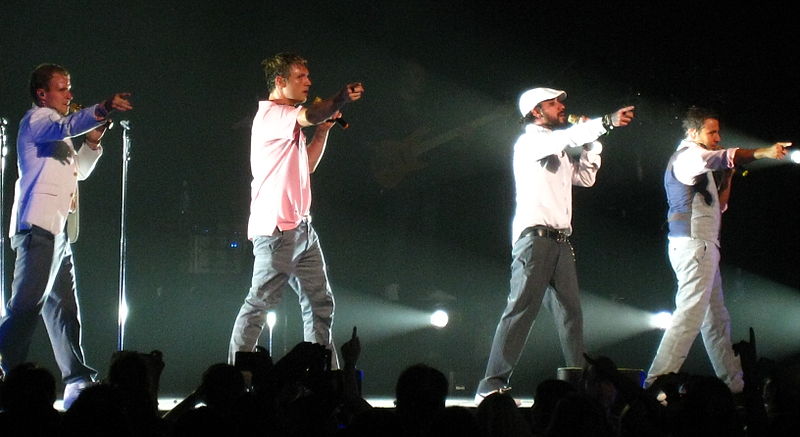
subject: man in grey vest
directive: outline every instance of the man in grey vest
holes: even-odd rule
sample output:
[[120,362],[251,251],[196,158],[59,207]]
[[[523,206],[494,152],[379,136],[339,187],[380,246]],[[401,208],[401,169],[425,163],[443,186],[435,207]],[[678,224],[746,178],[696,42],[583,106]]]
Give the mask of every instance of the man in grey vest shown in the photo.
[[683,122],[685,136],[672,156],[665,172],[664,183],[668,201],[669,247],[669,259],[677,279],[676,309],[673,314],[671,325],[665,332],[645,382],[648,387],[659,376],[679,371],[698,333],[702,334],[703,341],[716,374],[736,394],[743,390],[741,361],[735,356],[731,342],[729,314],[724,303],[719,266],[719,237],[722,213],[727,209],[734,167],[759,159],[781,159],[791,143],[776,143],[771,146],[757,149],[723,148],[719,144],[721,140],[719,118],[715,111],[691,106]]

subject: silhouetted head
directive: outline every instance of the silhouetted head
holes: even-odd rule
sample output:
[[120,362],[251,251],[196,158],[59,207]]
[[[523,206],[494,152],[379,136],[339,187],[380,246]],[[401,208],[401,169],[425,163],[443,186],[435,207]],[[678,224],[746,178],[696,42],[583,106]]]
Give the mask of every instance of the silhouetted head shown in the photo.
[[486,437],[505,436],[517,436],[522,437],[530,435],[530,429],[514,399],[510,394],[506,393],[495,392],[485,397],[481,403],[477,406],[477,421],[482,432]]
[[549,379],[541,382],[536,388],[534,399],[534,403],[531,408],[531,414],[532,424],[536,430],[544,430],[547,426],[554,410],[559,401],[568,395],[577,392],[577,388],[569,382],[557,379]]
[[425,364],[419,363],[406,368],[399,376],[396,386],[396,405],[398,412],[414,411],[419,412],[432,412],[444,408],[448,390],[448,381],[442,372]]
[[226,363],[218,363],[210,366],[204,373],[202,378],[201,389],[203,400],[208,406],[215,407],[229,405],[233,405],[235,401],[246,393],[246,388],[244,378],[241,372],[233,366]]
[[2,386],[1,406],[8,411],[51,409],[56,398],[55,379],[51,372],[32,363],[23,363],[10,370],[6,376]]

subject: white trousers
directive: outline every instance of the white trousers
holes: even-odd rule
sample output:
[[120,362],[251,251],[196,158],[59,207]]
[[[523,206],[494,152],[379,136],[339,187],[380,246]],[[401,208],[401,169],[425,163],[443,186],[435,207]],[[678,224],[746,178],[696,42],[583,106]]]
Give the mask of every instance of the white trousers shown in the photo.
[[671,326],[666,330],[662,339],[651,367],[645,384],[649,386],[658,376],[679,371],[687,356],[697,334],[701,333],[705,347],[717,377],[724,381],[733,392],[737,393],[743,391],[743,384],[741,364],[732,347],[730,331],[730,316],[725,306],[719,268],[720,255],[718,247],[712,242],[696,239],[676,239],[669,242],[669,259],[677,279],[676,309],[673,314]]

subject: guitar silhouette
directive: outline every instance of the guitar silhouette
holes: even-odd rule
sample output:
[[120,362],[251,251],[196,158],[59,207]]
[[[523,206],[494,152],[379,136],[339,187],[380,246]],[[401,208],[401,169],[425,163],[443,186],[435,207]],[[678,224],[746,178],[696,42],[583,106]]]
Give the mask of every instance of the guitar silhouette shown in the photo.
[[475,129],[507,116],[501,113],[490,113],[482,117],[473,120],[463,125],[424,140],[423,139],[431,129],[423,127],[416,130],[406,137],[400,140],[382,140],[379,146],[373,155],[371,167],[375,180],[384,188],[388,189],[397,187],[409,174],[426,167],[427,163],[419,159],[421,155],[439,146],[471,132]]

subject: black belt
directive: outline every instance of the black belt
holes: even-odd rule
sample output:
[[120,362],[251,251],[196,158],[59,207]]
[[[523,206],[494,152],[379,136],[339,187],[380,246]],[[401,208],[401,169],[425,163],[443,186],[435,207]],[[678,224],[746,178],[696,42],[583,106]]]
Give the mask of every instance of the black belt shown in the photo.
[[533,226],[524,229],[521,234],[521,237],[525,237],[531,235],[539,237],[547,238],[557,241],[555,242],[563,243],[568,241],[568,233],[564,230],[559,230],[543,226]]

